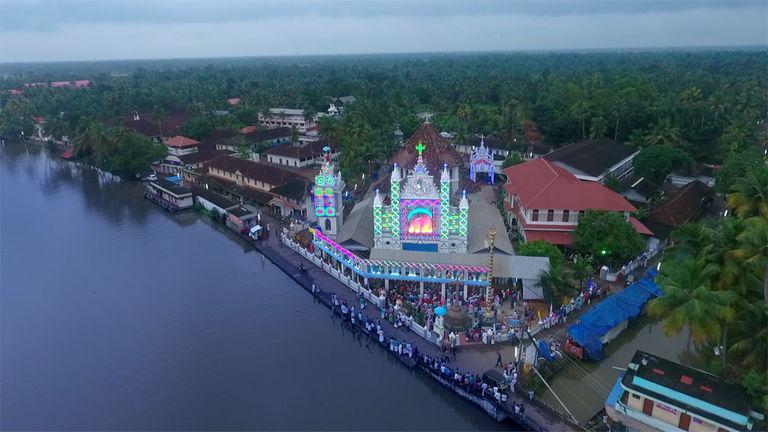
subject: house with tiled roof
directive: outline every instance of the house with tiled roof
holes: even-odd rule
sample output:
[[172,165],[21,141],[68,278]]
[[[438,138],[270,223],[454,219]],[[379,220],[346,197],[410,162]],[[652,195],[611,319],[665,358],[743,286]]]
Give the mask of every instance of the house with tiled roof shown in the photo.
[[[322,160],[324,154],[323,149],[329,146],[333,151],[338,147],[332,143],[326,138],[320,140],[294,144],[289,143],[278,145],[266,151],[267,161],[275,164],[282,165],[294,168],[303,168],[309,166],[313,166]],[[332,153],[331,157],[336,157],[339,153]]]
[[632,175],[634,158],[639,150],[611,139],[603,138],[599,139],[591,139],[561,147],[543,156],[548,160],[564,168],[580,179],[603,183],[611,178],[622,180]]
[[306,193],[309,184],[306,179],[292,171],[275,165],[249,161],[226,155],[212,160],[208,163],[206,176],[216,182],[220,188],[226,191],[227,195],[238,197],[242,199],[255,196],[254,204],[266,207],[283,217],[293,217],[306,218],[306,210],[307,206]]
[[505,197],[504,203],[509,223],[526,241],[543,240],[562,246],[572,246],[572,234],[578,223],[579,217],[589,210],[598,210],[622,213],[638,232],[646,236],[652,234],[648,228],[630,215],[638,210],[617,193],[597,182],[581,180],[561,166],[549,161],[545,158],[539,158],[506,168],[507,182],[504,186]]
[[150,113],[136,111],[123,117],[121,122],[122,126],[130,129],[135,132],[161,143],[165,137],[171,137],[180,134],[182,126],[189,117],[184,112],[176,110],[168,110],[162,120],[158,120]]
[[649,213],[648,220],[660,224],[675,228],[677,228],[687,223],[696,221],[712,203],[713,199],[713,191],[705,184],[699,180],[695,180],[669,194],[662,202],[653,208]]

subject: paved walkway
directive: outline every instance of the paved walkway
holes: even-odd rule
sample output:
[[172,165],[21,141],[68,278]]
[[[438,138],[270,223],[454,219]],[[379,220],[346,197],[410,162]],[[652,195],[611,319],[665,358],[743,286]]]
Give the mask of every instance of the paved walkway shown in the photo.
[[[296,253],[279,241],[277,234],[280,230],[277,222],[273,220],[271,224],[271,234],[268,238],[250,242],[269,259],[309,292],[313,283],[323,293],[334,293],[341,299],[345,299],[349,305],[359,309],[359,303],[356,293],[329,274]],[[463,373],[470,372],[480,376],[496,363],[497,352],[501,352],[503,361],[508,361],[513,358],[513,346],[508,344],[501,345],[484,345],[468,347],[459,350],[455,358],[449,360],[450,367]],[[512,412],[512,402],[524,403],[526,407],[526,417],[525,422],[529,428],[536,430],[559,431],[574,430],[574,426],[566,422],[543,406],[529,400],[522,395],[518,394],[508,400],[508,410]],[[425,340],[405,327],[395,328],[387,321],[382,320],[381,324],[385,335],[395,338],[404,343],[409,343],[418,347],[419,352],[424,353],[434,358],[441,358],[443,354],[439,347]],[[363,311],[364,315],[375,322],[379,315],[378,307],[369,304]],[[303,263],[307,269],[301,272],[299,266]]]

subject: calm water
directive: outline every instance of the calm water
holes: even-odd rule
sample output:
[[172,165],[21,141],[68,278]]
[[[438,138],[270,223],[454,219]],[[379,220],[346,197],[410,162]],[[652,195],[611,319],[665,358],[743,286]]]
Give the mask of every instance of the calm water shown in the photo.
[[419,374],[406,370],[377,348],[367,349],[332,321],[327,309],[313,303],[312,298],[269,262],[223,230],[189,213],[173,217],[143,199],[139,185],[111,181],[90,170],[49,158],[37,148],[7,143],[1,151],[0,274],[0,428],[45,430],[314,429],[404,429],[459,430],[500,428],[490,417]]

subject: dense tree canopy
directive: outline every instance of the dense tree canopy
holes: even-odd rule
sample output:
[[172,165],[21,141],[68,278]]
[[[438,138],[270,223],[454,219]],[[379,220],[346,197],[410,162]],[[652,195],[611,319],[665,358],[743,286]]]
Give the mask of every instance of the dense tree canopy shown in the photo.
[[[23,88],[24,83],[71,79],[91,79],[94,84],[90,89],[25,88],[22,95],[1,100],[0,132],[9,136],[31,127],[27,119],[20,125],[18,112],[58,119],[50,125],[55,136],[73,135],[84,118],[108,121],[134,111],[150,112],[162,118],[162,113],[181,109],[192,116],[183,132],[197,139],[207,136],[214,127],[240,127],[257,122],[257,114],[276,106],[296,107],[315,112],[325,110],[331,97],[354,95],[358,101],[348,107],[334,135],[349,154],[344,157],[345,172],[352,176],[367,170],[369,160],[381,162],[394,152],[394,125],[398,123],[407,137],[421,122],[413,113],[425,111],[434,113],[433,122],[461,138],[476,132],[511,140],[524,140],[523,126],[527,121],[537,126],[545,141],[555,146],[590,137],[609,137],[639,145],[670,145],[688,152],[697,161],[722,163],[730,152],[743,151],[754,141],[754,124],[763,117],[766,98],[768,59],[764,51],[703,51],[699,52],[568,53],[365,56],[288,58],[114,62],[13,66],[0,81],[0,89]],[[226,99],[240,97],[241,103],[235,107],[227,106]],[[216,111],[228,110],[228,115],[214,115]]]
[[683,168],[688,170],[692,166],[693,161],[689,155],[681,149],[665,144],[663,145],[655,145],[642,148],[635,157],[634,162],[635,172],[639,177],[643,177],[653,184],[658,186],[670,172]]
[[573,236],[574,245],[580,252],[592,256],[599,264],[618,265],[627,262],[639,255],[646,245],[642,238],[634,229],[624,216],[618,213],[589,210],[579,218],[578,224]]

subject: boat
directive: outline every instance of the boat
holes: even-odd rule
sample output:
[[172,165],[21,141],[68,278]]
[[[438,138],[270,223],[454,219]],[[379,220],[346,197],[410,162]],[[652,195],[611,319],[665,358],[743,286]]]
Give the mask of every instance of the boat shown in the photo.
[[579,318],[576,323],[568,326],[568,336],[565,346],[566,353],[583,360],[588,359],[595,361],[601,360],[603,355],[603,345],[610,342],[626,329],[630,322],[636,318],[642,313],[647,302],[653,298],[660,296],[662,293],[659,287],[655,282],[656,271],[652,270],[645,277],[631,284],[619,292],[608,297]]

